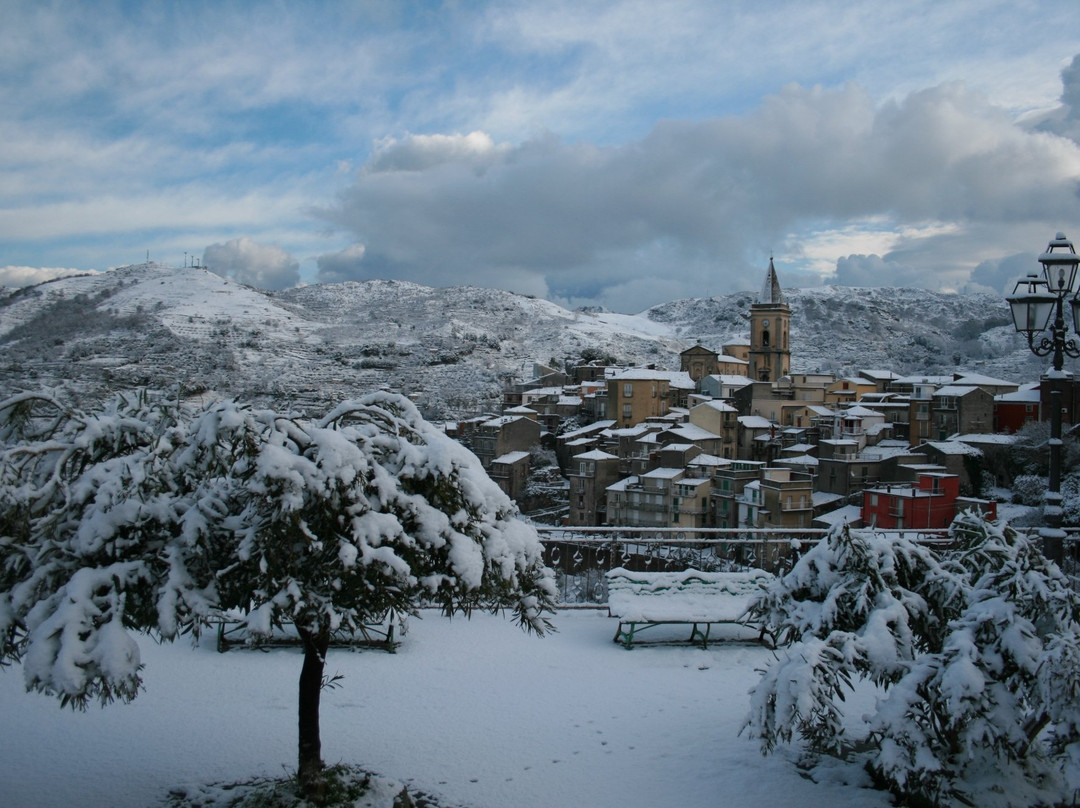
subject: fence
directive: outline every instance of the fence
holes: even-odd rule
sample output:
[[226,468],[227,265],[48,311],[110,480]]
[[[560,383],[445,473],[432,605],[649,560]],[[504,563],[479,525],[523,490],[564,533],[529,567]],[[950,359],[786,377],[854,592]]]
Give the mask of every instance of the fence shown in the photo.
[[[608,527],[596,528],[537,526],[545,551],[545,562],[555,571],[563,604],[569,606],[603,605],[607,602],[606,571],[618,567],[639,571],[679,571],[691,568],[707,571],[723,571],[759,568],[778,574],[786,573],[803,554],[826,534],[827,530],[741,529],[702,528],[692,529]],[[1065,542],[1065,561],[1062,566],[1080,592],[1080,530],[1069,530]],[[889,531],[932,546],[945,547],[949,545],[948,530]]]

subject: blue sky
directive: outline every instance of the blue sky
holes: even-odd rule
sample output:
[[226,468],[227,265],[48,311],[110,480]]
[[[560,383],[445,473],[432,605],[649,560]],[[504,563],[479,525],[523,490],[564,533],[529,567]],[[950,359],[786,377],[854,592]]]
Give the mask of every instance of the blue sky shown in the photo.
[[21,286],[73,270],[100,270],[150,259],[178,266],[193,260],[264,289],[386,276],[430,284],[496,286],[557,301],[633,312],[667,300],[757,289],[771,253],[787,287],[829,283],[1002,291],[1010,277],[1027,272],[1056,230],[1080,235],[1080,28],[1080,5],[1073,0],[949,2],[622,2],[92,3],[0,2],[0,285]]

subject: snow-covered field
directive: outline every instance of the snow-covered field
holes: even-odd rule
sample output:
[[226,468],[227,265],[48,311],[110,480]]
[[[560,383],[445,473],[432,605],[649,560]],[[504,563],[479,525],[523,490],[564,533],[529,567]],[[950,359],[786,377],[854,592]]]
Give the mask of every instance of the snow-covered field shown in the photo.
[[[485,614],[449,621],[433,612],[412,621],[399,653],[331,651],[326,673],[344,675],[341,688],[324,691],[322,721],[323,759],[357,764],[469,808],[623,808],[672,806],[684,808],[888,806],[888,795],[841,781],[861,773],[840,771],[820,784],[804,778],[786,756],[761,757],[757,745],[738,734],[749,707],[747,692],[771,652],[749,643],[716,644],[707,650],[672,646],[623,649],[611,642],[616,625],[604,612],[584,610],[556,614],[557,633],[541,640],[524,634],[505,618]],[[186,640],[163,646],[141,639],[146,690],[132,703],[72,712],[50,697],[25,693],[19,668],[0,671],[0,762],[0,806],[7,808],[143,808],[157,804],[171,788],[185,784],[238,780],[257,775],[275,776],[295,767],[297,686],[301,657],[297,650],[216,652],[209,636],[194,650]]]

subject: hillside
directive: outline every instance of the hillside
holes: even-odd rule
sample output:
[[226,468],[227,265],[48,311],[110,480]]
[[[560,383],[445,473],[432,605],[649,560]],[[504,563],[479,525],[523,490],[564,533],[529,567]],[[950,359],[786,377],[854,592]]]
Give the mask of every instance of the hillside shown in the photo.
[[[505,382],[529,377],[534,361],[560,362],[589,350],[628,363],[678,368],[678,352],[698,342],[717,351],[727,341],[746,338],[751,293],[670,302],[635,315],[567,310],[549,302],[497,290],[469,287],[434,288],[394,280],[314,285],[273,293],[247,287],[199,268],[175,268],[146,263],[97,275],[66,278],[0,295],[0,396],[31,387],[71,384],[92,399],[114,388],[183,386],[186,391],[233,396],[281,406],[318,407],[386,384],[415,395],[424,413],[433,418],[456,417],[496,407]],[[828,288],[785,291],[792,309],[792,371],[852,372],[860,368],[889,368],[901,373],[970,370],[1019,381],[1036,378],[1042,367],[1010,327],[1005,302],[998,297],[942,295],[919,290]]]

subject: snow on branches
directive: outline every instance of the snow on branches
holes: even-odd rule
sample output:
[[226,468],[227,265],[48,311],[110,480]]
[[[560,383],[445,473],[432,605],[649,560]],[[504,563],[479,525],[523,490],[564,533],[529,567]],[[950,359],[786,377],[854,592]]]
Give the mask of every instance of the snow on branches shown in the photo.
[[24,395],[0,403],[0,661],[22,660],[28,687],[54,694],[74,705],[134,697],[140,686],[140,658],[129,630],[145,631],[166,639],[199,629],[223,610],[241,611],[254,634],[288,623],[316,638],[355,627],[392,609],[409,614],[422,602],[436,602],[449,612],[510,607],[524,628],[545,633],[555,593],[535,532],[516,517],[514,506],[480,469],[474,457],[423,420],[409,400],[382,392],[343,404],[320,420],[304,419],[224,401],[194,408],[151,394],[119,395],[98,413],[80,413],[45,393]]
[[[755,614],[789,642],[752,692],[752,711],[745,727],[767,752],[798,737],[814,752],[861,757],[875,777],[894,792],[938,805],[1022,806],[1060,803],[1080,787],[1080,636],[1080,600],[1065,576],[1020,533],[964,514],[952,525],[952,549],[939,554],[904,538],[841,526],[833,531],[753,606]],[[876,709],[856,724],[843,711],[844,701],[860,686],[876,692]]]

